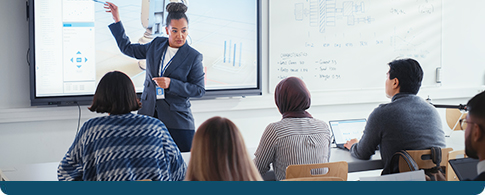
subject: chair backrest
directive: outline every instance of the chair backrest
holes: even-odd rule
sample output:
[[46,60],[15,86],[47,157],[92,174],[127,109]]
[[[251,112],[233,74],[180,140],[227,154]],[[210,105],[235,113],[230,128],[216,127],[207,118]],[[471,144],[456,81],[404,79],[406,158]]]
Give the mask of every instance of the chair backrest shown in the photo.
[[300,178],[284,179],[280,181],[345,181],[342,178],[338,177],[302,177]]
[[9,181],[9,180],[0,169],[0,181]]
[[449,160],[456,159],[458,155],[464,155],[465,159],[467,157],[464,150],[459,150],[457,151],[450,151],[448,155],[448,158],[446,168],[446,177],[447,181],[460,181],[450,164],[449,161]]
[[459,109],[451,108],[447,108],[446,111],[446,120],[448,125],[451,130],[462,130],[460,126],[459,121],[461,119],[466,118],[467,114],[468,113],[462,113]]
[[[298,178],[307,177],[337,177],[342,178],[343,181],[347,181],[348,169],[348,163],[345,161],[341,161],[339,162],[335,162],[315,164],[310,164],[292,165],[288,166],[286,170],[286,179]],[[312,175],[311,171],[314,169],[324,169],[322,168],[327,168],[328,170],[326,174]]]
[[[431,153],[431,150],[427,149],[425,150],[406,150],[406,151],[415,161],[419,168],[420,169],[428,169],[432,168],[436,166],[433,162],[429,157]],[[447,162],[449,152],[453,150],[452,148],[441,148],[442,154],[440,166],[445,166],[448,164],[448,160]],[[404,160],[405,159],[400,158],[399,161],[399,168],[400,172],[405,172],[409,171],[409,168]]]

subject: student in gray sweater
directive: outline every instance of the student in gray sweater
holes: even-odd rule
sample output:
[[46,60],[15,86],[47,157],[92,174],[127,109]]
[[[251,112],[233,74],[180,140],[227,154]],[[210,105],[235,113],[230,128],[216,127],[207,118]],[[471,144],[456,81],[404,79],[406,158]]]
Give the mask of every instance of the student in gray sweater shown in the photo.
[[415,150],[428,149],[432,147],[445,147],[445,137],[440,117],[435,108],[424,100],[416,95],[419,90],[423,76],[423,72],[418,62],[412,59],[402,59],[393,61],[389,63],[390,70],[387,74],[386,87],[386,95],[393,100],[389,103],[380,105],[370,114],[362,137],[359,141],[355,139],[348,141],[344,146],[350,150],[351,155],[359,159],[368,160],[374,154],[377,147],[379,146],[382,160],[384,166],[382,174],[387,174],[391,173],[389,163],[392,156],[395,152],[402,150]]

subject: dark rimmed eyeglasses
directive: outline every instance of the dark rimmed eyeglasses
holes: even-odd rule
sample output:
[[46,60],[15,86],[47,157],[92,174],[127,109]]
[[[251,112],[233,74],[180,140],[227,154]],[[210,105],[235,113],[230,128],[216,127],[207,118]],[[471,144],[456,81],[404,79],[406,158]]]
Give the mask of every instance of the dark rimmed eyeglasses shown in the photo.
[[462,119],[460,119],[459,122],[461,130],[465,130],[466,129],[468,124],[470,123],[471,124],[475,124],[474,122],[470,122],[468,121],[464,118]]

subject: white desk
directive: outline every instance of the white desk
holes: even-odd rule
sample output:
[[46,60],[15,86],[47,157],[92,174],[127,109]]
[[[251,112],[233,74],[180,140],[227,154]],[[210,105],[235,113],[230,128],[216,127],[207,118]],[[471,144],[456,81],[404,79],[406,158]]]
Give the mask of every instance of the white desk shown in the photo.
[[383,164],[381,159],[380,152],[378,151],[368,160],[362,160],[352,157],[349,151],[337,148],[332,148],[331,151],[330,158],[330,162],[345,161],[348,163],[348,173],[370,170],[382,169],[383,168]]
[[[57,168],[60,162],[50,162],[48,163],[42,163],[23,165],[17,165],[6,167],[0,167],[7,179],[14,181],[57,181]],[[381,174],[378,170],[383,168],[380,156],[380,152],[376,150],[376,154],[372,156],[370,160],[360,160],[352,157],[348,151],[336,148],[332,148],[331,151],[330,162],[343,161],[347,161],[349,165],[349,174],[355,173],[361,171],[372,170],[367,172],[374,174],[376,173]],[[454,131],[452,136],[446,138],[447,147],[451,147],[455,150],[464,150],[464,131]],[[182,156],[187,164],[190,158],[190,153],[182,153]],[[251,157],[254,157],[254,152],[257,148],[248,148]]]
[[8,167],[2,167],[1,169],[4,174],[8,180],[13,181],[58,181],[57,176],[57,168],[60,162],[51,162],[47,163],[39,163],[35,164],[19,165]]
[[[18,165],[0,168],[9,181],[58,181],[57,174],[57,170],[60,162],[49,162],[47,163],[38,163],[34,164]],[[182,153],[182,157],[183,157],[185,162],[188,163],[190,158],[190,153]]]

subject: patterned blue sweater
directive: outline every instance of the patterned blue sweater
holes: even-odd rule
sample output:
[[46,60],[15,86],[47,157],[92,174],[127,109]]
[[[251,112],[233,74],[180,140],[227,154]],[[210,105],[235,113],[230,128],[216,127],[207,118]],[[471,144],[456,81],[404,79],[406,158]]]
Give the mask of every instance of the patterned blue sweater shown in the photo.
[[114,115],[94,118],[85,122],[80,130],[73,143],[58,167],[58,179],[61,181],[77,181],[81,180],[88,181],[129,181],[146,179],[150,179],[156,181],[180,181],[184,179],[187,166],[184,161],[178,148],[173,140],[164,124],[160,120],[147,116],[128,113],[123,115]]

